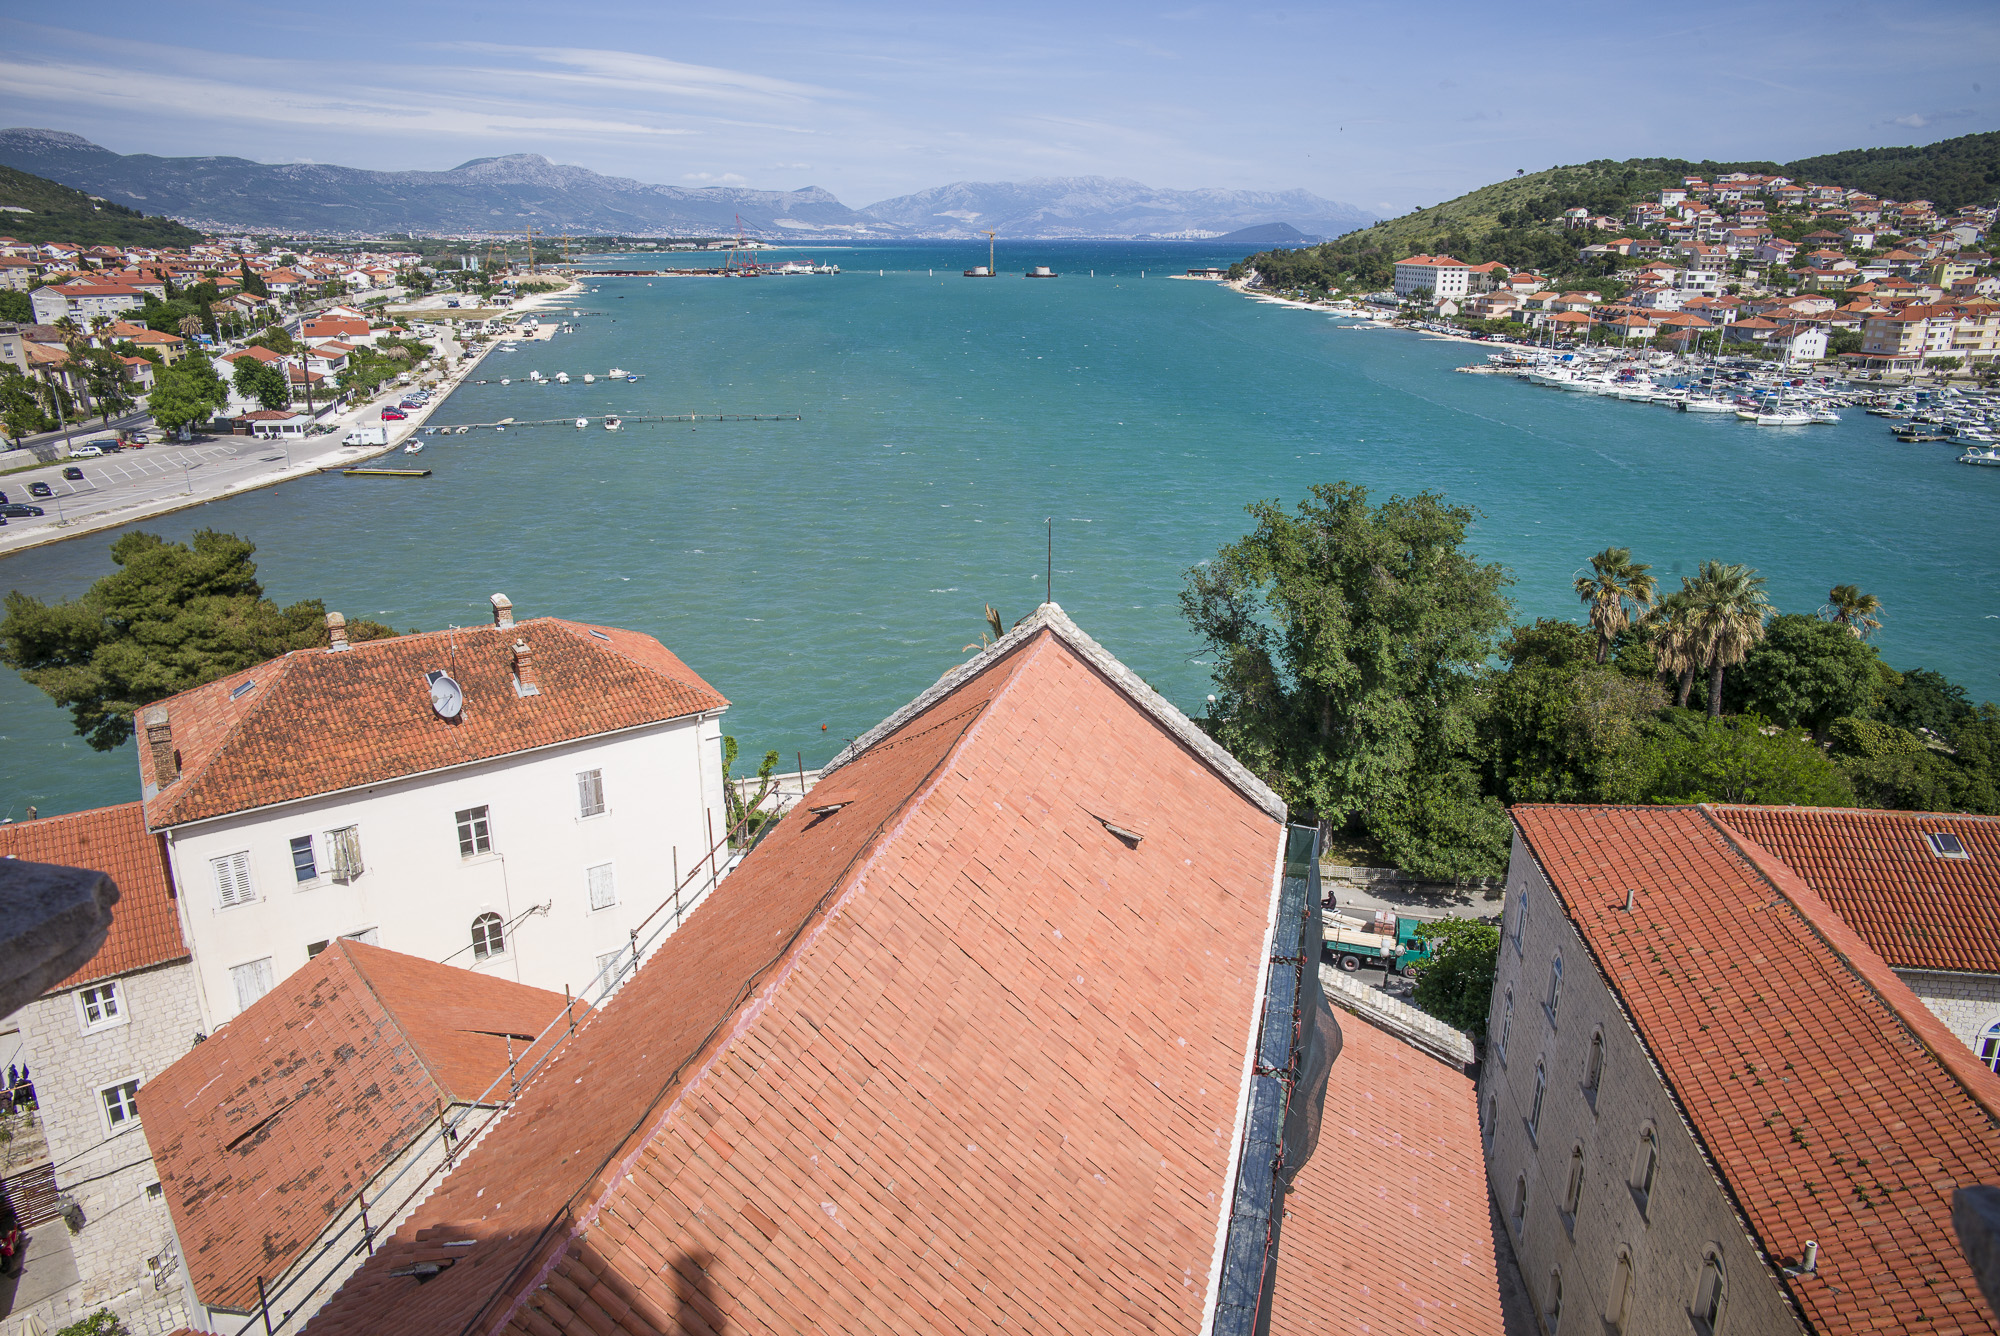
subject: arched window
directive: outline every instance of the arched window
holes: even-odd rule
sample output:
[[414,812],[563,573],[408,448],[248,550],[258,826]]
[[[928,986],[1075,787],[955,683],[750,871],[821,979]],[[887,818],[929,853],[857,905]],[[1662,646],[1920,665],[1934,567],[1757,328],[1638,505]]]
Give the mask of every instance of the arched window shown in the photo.
[[1616,1264],[1606,1312],[1606,1322],[1613,1332],[1622,1333],[1628,1320],[1633,1282],[1633,1268],[1629,1252],[1622,1249]]
[[1502,1063],[1506,1063],[1506,1051],[1510,1035],[1514,1001],[1512,988],[1510,986],[1504,997],[1502,1020],[1498,1044],[1498,1054]]
[[1584,1089],[1594,1097],[1600,1086],[1603,1068],[1604,1050],[1604,1033],[1600,1030],[1593,1035],[1589,1051],[1584,1079]]
[[1527,891],[1523,888],[1520,898],[1520,908],[1515,919],[1512,937],[1513,944],[1518,954],[1522,949],[1522,942],[1528,916],[1529,906]]
[[1692,1314],[1696,1328],[1706,1336],[1717,1336],[1723,1311],[1725,1292],[1724,1279],[1719,1256],[1711,1249],[1705,1257],[1693,1304]]
[[1561,998],[1563,975],[1563,962],[1559,956],[1552,961],[1547,998],[1547,1007],[1551,1023],[1555,1022]]
[[2000,1020],[1987,1027],[1983,1035],[1979,1050],[1980,1060],[1997,1072],[2000,1072]]
[[498,913],[487,912],[474,919],[471,929],[472,944],[475,961],[483,961],[503,953],[505,949],[503,921]]
[[1528,1122],[1528,1128],[1531,1138],[1537,1137],[1539,1130],[1539,1118],[1542,1110],[1546,1088],[1546,1074],[1544,1064],[1538,1061],[1535,1072],[1535,1080],[1533,1097]]
[[1489,1094],[1486,1105],[1486,1113],[1484,1131],[1489,1141],[1492,1136],[1497,1117],[1497,1095]]
[[1549,1282],[1547,1303],[1545,1309],[1545,1327],[1550,1336],[1555,1336],[1558,1331],[1562,1314],[1562,1279],[1559,1271],[1552,1271]]
[[1563,1208],[1566,1215],[1574,1217],[1578,1210],[1583,1183],[1584,1171],[1584,1155],[1582,1147],[1579,1143],[1573,1149],[1570,1164],[1570,1170]]
[[1658,1171],[1658,1147],[1655,1133],[1650,1128],[1642,1134],[1632,1185],[1634,1196],[1642,1213],[1647,1209]]
[[1524,1221],[1528,1195],[1528,1186],[1524,1174],[1517,1177],[1513,1202],[1512,1219],[1518,1233]]

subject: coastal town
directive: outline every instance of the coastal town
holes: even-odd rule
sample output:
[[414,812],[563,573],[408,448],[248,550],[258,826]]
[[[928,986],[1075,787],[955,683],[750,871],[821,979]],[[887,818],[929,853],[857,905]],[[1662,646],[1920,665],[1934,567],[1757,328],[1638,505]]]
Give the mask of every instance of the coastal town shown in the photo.
[[[1036,514],[1034,602],[947,627],[954,656],[906,687],[879,658],[842,665],[841,691],[893,682],[893,709],[828,729],[823,757],[740,748],[696,612],[662,629],[604,615],[602,595],[563,579],[546,607],[523,593],[541,545],[658,542],[598,515],[500,543],[465,570],[396,570],[396,582],[481,581],[477,617],[403,630],[403,609],[266,598],[249,540],[205,522],[179,543],[131,524],[319,473],[424,479],[445,404],[493,354],[574,330],[595,277],[638,285],[653,273],[510,258],[489,238],[312,244],[246,231],[180,247],[0,239],[0,557],[97,533],[115,570],[61,597],[9,596],[0,659],[128,768],[118,802],[0,819],[0,1336],[619,1336],[974,1331],[1705,1335],[2000,1329],[2000,711],[1937,672],[1881,657],[1882,600],[1837,584],[1820,610],[1781,612],[1754,569],[1710,560],[1680,582],[1611,545],[1560,583],[1570,620],[1513,616],[1507,570],[1460,549],[1477,511],[1445,497],[1314,482],[1296,514],[1254,502],[1255,533],[1186,571],[1181,601],[1215,686],[1197,718],[1058,600],[1060,520]],[[1659,189],[1618,215],[1561,209],[1562,265],[1402,251],[1369,282],[1301,282],[1203,264],[1248,294],[1498,348],[1480,373],[1802,428],[1858,404],[1990,454],[2000,321],[1994,202],[1939,207],[1778,176],[1726,171]],[[1145,286],[1261,318],[1241,297],[1191,283]],[[730,582],[677,540],[673,580]],[[921,290],[986,302],[1001,284],[935,283]],[[883,611],[871,637],[936,636]],[[685,456],[651,453],[676,487]]]

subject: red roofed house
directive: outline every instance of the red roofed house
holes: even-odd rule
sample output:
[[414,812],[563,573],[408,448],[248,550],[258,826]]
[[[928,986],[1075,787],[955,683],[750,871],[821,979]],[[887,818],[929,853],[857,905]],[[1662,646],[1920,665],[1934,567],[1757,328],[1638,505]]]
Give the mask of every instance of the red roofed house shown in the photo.
[[1469,293],[1471,266],[1447,256],[1416,255],[1399,261],[1395,264],[1394,291],[1398,297],[1407,297],[1420,291],[1428,291],[1433,300],[1462,299]]
[[146,1133],[202,1321],[191,1325],[230,1335],[262,1320],[259,1284],[275,1315],[321,1302],[368,1251],[364,1230],[390,1233],[428,1189],[432,1178],[512,1102],[518,1086],[564,1043],[590,1009],[557,993],[342,939],[146,1085]]
[[144,304],[144,294],[127,285],[86,279],[36,288],[29,295],[34,317],[38,323],[51,324],[65,317],[73,319],[86,329],[97,316],[116,317],[123,312],[139,310]]
[[[1924,823],[1957,831],[1961,819],[1900,815],[1901,833],[1878,827],[1856,839],[1826,813],[1791,831],[1787,810],[1747,815],[1742,809],[1516,806],[1516,832],[1482,1085],[1490,1180],[1529,1290],[1549,1327],[1634,1332],[2000,1332],[1953,1232],[1953,1191],[2000,1181],[2000,1079],[1973,1055],[1809,879],[1747,831],[1768,833],[1802,862],[1823,855],[1842,869],[1815,878],[1867,904],[1871,887],[1904,880],[1920,854],[1898,849],[1878,863],[1870,852],[1913,837]],[[1956,919],[1926,903],[1926,877],[1872,905],[1887,934]],[[1941,941],[1926,963],[1963,962]],[[1987,839],[1972,859],[1993,859],[2000,843]]]
[[[1356,1153],[1361,1174],[1394,1175],[1396,1209],[1411,1176],[1457,1193],[1476,1158],[1460,1090],[1436,1080],[1391,1100],[1399,1055],[1365,1043],[1353,1093],[1320,1121],[1322,1075],[1342,1039],[1318,989],[1317,842],[1312,828],[1288,828],[1277,796],[1048,603],[990,648],[950,673],[834,759],[807,797],[538,1077],[463,1162],[305,1327],[310,1336],[974,1331],[1252,1333],[1269,1283],[1282,1286],[1295,1222],[1303,1265],[1368,1264],[1388,1327],[1498,1332],[1497,1294],[1475,1278],[1487,1228],[1482,1212],[1425,1203],[1423,1256],[1312,1252],[1356,1235],[1352,1184],[1300,1186],[1321,1155]],[[1392,1139],[1431,1136],[1412,1155]],[[1447,1109],[1411,1109],[1434,1094]]]
[[294,651],[144,708],[137,722],[146,822],[164,837],[183,899],[182,924],[193,952],[202,1013],[210,1029],[243,1011],[332,940],[349,937],[548,989],[581,992],[596,979],[628,973],[634,946],[648,946],[683,914],[728,870],[719,722],[728,701],[651,636],[549,617],[515,623],[511,601],[493,595],[493,624],[350,644],[338,614],[328,615],[331,647]]
[[[156,1331],[187,1320],[173,1272],[172,1229],[142,1135],[139,1092],[198,1041],[203,1025],[195,994],[194,972],[178,921],[176,893],[160,838],[147,830],[141,805],[131,804],[0,825],[0,856],[88,869],[109,875],[121,891],[106,941],[86,966],[16,1014],[51,1159],[9,1175],[9,1197],[25,1210],[31,1273],[61,1273],[65,1251],[73,1258],[75,1284],[14,1308],[16,1318],[32,1313],[52,1332],[118,1297],[125,1312],[137,1307],[172,1320],[143,1328]],[[84,1227],[73,1235],[54,1214],[57,1191],[71,1194],[83,1212]],[[141,1279],[158,1274],[163,1288]]]

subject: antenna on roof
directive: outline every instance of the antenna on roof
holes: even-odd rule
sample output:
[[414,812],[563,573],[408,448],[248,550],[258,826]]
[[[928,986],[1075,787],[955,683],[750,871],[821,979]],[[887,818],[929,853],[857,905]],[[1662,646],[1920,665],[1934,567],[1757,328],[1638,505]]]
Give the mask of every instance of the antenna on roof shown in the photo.
[[1045,578],[1045,602],[1053,602],[1052,583],[1052,542],[1053,520],[1051,516],[1047,520],[1047,560]]

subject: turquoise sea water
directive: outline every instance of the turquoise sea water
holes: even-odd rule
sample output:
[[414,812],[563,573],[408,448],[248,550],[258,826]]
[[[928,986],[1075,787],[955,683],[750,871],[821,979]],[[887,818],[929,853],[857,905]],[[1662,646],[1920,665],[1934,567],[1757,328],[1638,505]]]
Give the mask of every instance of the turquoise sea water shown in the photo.
[[[1782,608],[1811,612],[1834,583],[1855,582],[1885,601],[1881,649],[1894,665],[1935,667],[1985,698],[2000,698],[2000,471],[1962,467],[1947,447],[1897,445],[1881,420],[1853,412],[1842,425],[1777,430],[1537,388],[1512,379],[1450,374],[1485,350],[1399,332],[1347,329],[1322,314],[1255,303],[1218,286],[1161,276],[1232,257],[1195,246],[1002,246],[1000,279],[961,279],[984,247],[812,251],[843,266],[838,278],[599,280],[578,333],[489,358],[482,375],[515,383],[466,387],[434,421],[666,412],[799,414],[803,421],[525,430],[427,439],[425,482],[316,477],[142,525],[177,539],[209,525],[251,536],[269,592],[421,629],[483,621],[490,592],[506,591],[522,617],[553,614],[655,633],[734,702],[724,724],[752,760],[768,747],[815,765],[963,658],[989,601],[1011,622],[1043,598],[1045,520],[1054,517],[1054,597],[1114,653],[1191,712],[1208,689],[1202,655],[1176,610],[1183,571],[1244,531],[1251,499],[1297,500],[1310,483],[1348,478],[1384,493],[1436,489],[1483,512],[1472,545],[1513,570],[1518,615],[1577,616],[1571,574],[1605,544],[1629,545],[1668,582],[1710,557],[1758,566]],[[93,754],[37,691],[0,674],[0,814],[50,813],[136,797],[132,752]],[[0,588],[67,597],[108,569],[108,533],[0,560]],[[614,365],[646,374],[639,384],[523,385],[527,370],[600,373]],[[1030,264],[1052,264],[1061,280],[1022,281]]]

